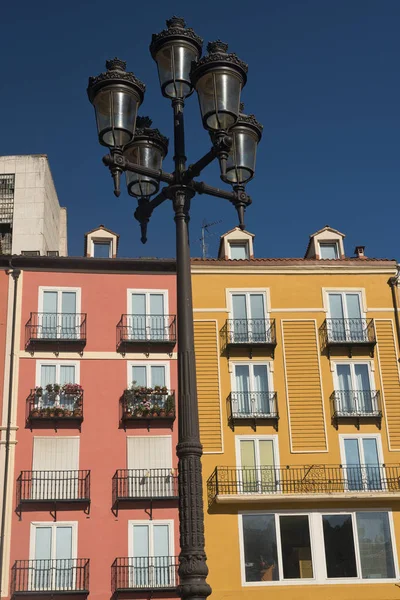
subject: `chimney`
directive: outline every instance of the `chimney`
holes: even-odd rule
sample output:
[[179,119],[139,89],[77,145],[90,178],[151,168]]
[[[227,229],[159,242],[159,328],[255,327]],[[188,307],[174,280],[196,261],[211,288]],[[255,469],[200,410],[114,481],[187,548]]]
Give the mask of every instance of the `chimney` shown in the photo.
[[354,251],[357,258],[362,259],[368,258],[365,255],[364,250],[365,252],[365,246],[356,246]]

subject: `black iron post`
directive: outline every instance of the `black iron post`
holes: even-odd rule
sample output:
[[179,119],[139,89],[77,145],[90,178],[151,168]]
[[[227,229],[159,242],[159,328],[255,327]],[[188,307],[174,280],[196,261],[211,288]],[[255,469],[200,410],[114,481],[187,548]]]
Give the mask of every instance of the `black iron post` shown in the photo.
[[[251,200],[245,191],[244,184],[254,175],[256,147],[262,135],[256,135],[242,114],[241,128],[231,132],[230,127],[239,121],[240,92],[246,81],[247,65],[234,54],[227,54],[227,45],[219,41],[208,45],[209,55],[200,60],[202,41],[179,17],[174,17],[167,22],[167,30],[153,36],[150,50],[158,65],[162,95],[171,99],[174,123],[174,173],[164,173],[152,139],[158,130],[145,129],[139,136],[142,147],[146,130],[148,137],[148,154],[140,160],[135,159],[136,153],[129,150],[129,143],[134,144],[135,125],[129,117],[143,100],[144,85],[131,73],[125,71],[126,63],[116,58],[107,62],[107,72],[89,80],[88,95],[95,108],[100,143],[109,147],[111,153],[102,159],[114,178],[114,192],[118,197],[120,173],[135,173],[154,181],[152,188],[157,192],[161,181],[167,184],[153,199],[141,192],[142,196],[128,185],[128,192],[139,201],[134,216],[140,222],[142,243],[147,241],[147,226],[153,210],[167,199],[172,201],[176,231],[178,357],[178,466],[180,545],[178,594],[185,600],[205,600],[212,592],[206,580],[208,573],[205,549],[202,472],[201,465],[202,447],[200,440],[196,377],[190,253],[188,227],[191,198],[196,194],[206,194],[228,200],[235,206],[239,219],[239,228],[244,229],[244,213]],[[186,168],[184,124],[184,102],[198,84],[198,95],[206,94],[203,125],[211,133],[212,148],[196,162]],[[222,181],[231,183],[233,191],[222,190],[194,179],[215,159],[219,159]],[[211,108],[207,96],[209,84],[202,80],[213,74],[214,89]],[[122,99],[132,109],[119,112],[114,110],[114,100],[118,102]],[[128,146],[123,140],[129,138]]]

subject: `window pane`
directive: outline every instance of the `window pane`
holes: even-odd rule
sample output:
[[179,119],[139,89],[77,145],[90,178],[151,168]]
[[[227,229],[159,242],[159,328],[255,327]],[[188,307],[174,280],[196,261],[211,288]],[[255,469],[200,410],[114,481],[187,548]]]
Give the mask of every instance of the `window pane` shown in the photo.
[[359,449],[358,439],[345,439],[344,441],[346,465],[345,476],[347,483],[348,490],[359,490],[363,489],[363,482]]
[[355,554],[352,520],[351,515],[323,515],[323,526],[327,574],[328,578],[357,577],[357,572]]
[[280,516],[281,545],[282,549],[283,575],[285,579],[313,578],[313,573],[310,538],[308,516]]
[[35,559],[39,560],[51,558],[51,549],[52,531],[52,527],[36,527],[35,546]]
[[141,386],[146,387],[147,385],[146,374],[146,366],[142,366],[136,365],[132,367],[132,382],[136,386]]
[[255,515],[243,515],[243,533],[244,547],[245,569],[246,582],[261,581],[272,581],[279,580],[279,575],[277,555],[277,549],[275,525],[275,518],[273,514]]
[[60,368],[60,376],[59,381],[60,385],[63,385],[69,383],[75,383],[75,366],[73,365],[61,365]]
[[248,245],[245,241],[245,243],[234,243],[230,244],[230,249],[231,259],[241,260],[250,258],[249,257],[248,252]]
[[392,544],[390,531],[388,514],[383,512],[366,512],[356,514],[360,555],[361,561],[362,577],[367,579],[394,578],[395,574]]
[[110,249],[111,245],[110,241],[106,241],[108,242],[94,242],[94,257],[99,258],[109,258],[110,256]]
[[56,528],[56,559],[67,559],[72,558],[72,527],[69,526],[65,527],[61,526]]
[[146,525],[133,525],[133,553],[134,557],[145,557],[149,556],[149,527]]
[[361,319],[361,314],[360,299],[359,294],[346,294],[346,299],[348,318],[351,319]]
[[160,386],[165,386],[165,368],[164,366],[160,366],[152,365],[151,368],[151,387]]
[[57,301],[58,295],[56,291],[45,291],[43,294],[43,312],[46,313],[53,313],[51,314],[57,313]]
[[323,259],[337,259],[338,257],[337,243],[320,243],[320,258]]

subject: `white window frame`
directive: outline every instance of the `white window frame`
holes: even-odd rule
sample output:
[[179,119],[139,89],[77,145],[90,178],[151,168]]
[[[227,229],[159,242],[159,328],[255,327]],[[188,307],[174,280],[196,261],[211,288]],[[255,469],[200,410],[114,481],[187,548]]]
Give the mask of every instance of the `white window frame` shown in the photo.
[[343,318],[346,319],[348,318],[347,313],[347,302],[343,301],[343,296],[346,294],[358,294],[360,303],[361,318],[364,319],[366,318],[367,306],[366,302],[365,289],[357,287],[359,288],[322,288],[324,308],[325,308],[327,314],[327,318],[331,318],[330,309],[329,294],[341,294],[342,298],[343,314]]
[[268,385],[269,391],[274,391],[273,382],[273,360],[254,360],[248,361],[232,360],[230,361],[231,371],[230,375],[231,383],[231,390],[236,392],[236,383],[235,366],[249,366],[250,392],[254,391],[253,387],[254,379],[254,369],[251,367],[255,365],[266,366],[267,368]]
[[[377,449],[379,464],[384,464],[382,443],[381,434],[373,434],[367,433],[365,434],[339,434],[339,442],[341,461],[341,465],[346,465],[345,447],[344,443],[345,439],[355,439],[359,440],[364,439],[375,439],[377,443]],[[361,460],[361,456],[363,456],[363,450],[362,445],[358,441],[359,446],[360,458],[360,464],[366,464]]]
[[[241,582],[243,587],[253,587],[297,585],[364,585],[392,583],[399,579],[399,568],[395,533],[392,509],[385,507],[374,508],[348,509],[344,508],[301,510],[297,511],[289,510],[272,511],[267,510],[257,511],[243,511],[238,514],[239,543]],[[283,577],[283,568],[281,556],[281,541],[279,524],[279,516],[293,516],[308,515],[310,536],[313,573],[313,579],[281,579],[277,581],[266,581],[246,582],[244,549],[243,526],[242,515],[249,515],[274,514],[275,522],[279,572]],[[388,514],[389,527],[392,547],[395,575],[393,579],[362,579],[360,556],[356,523],[356,513],[365,513],[367,512],[383,512]],[[326,566],[322,519],[322,515],[338,515],[341,514],[352,514],[353,531],[355,546],[356,563],[359,576],[352,578],[328,578]]]
[[143,289],[128,288],[127,291],[127,315],[133,315],[132,306],[132,294],[142,294],[146,295],[146,315],[150,316],[149,306],[150,302],[150,294],[162,294],[164,297],[164,315],[169,315],[168,290],[164,289],[153,289],[149,288]]
[[80,384],[80,361],[50,360],[36,360],[36,373],[35,377],[36,381],[36,386],[41,386],[41,366],[56,366],[56,381],[52,383],[59,383],[60,366],[75,366],[75,383]]
[[[169,529],[169,552],[171,557],[175,555],[174,548],[175,550],[174,535],[174,519],[154,519],[152,520],[128,520],[128,552],[129,558],[134,558],[133,549],[133,527],[136,525],[145,525],[149,526],[152,531],[153,525],[167,525]],[[154,553],[154,547],[153,533],[149,534],[149,546],[150,546],[153,545],[153,551]],[[149,556],[155,556],[151,552],[149,547]],[[150,541],[151,539],[152,543]]]
[[30,523],[30,537],[29,554],[30,560],[35,560],[35,555],[36,533],[36,529],[42,527],[50,527],[54,528],[52,531],[52,549],[56,548],[55,547],[54,541],[55,537],[54,529],[57,527],[72,527],[72,558],[78,558],[77,554],[78,528],[78,521],[57,521],[35,522]]
[[[81,288],[75,287],[51,286],[39,286],[38,307],[38,312],[43,314],[43,302],[44,292],[71,292],[75,292],[76,296],[76,314],[81,314]],[[61,314],[61,302],[62,294],[58,293],[57,304],[57,314]]]
[[368,366],[369,379],[370,385],[370,391],[376,391],[373,364],[372,360],[365,359],[367,360],[332,360],[333,374],[334,387],[335,391],[339,391],[339,380],[337,372],[337,365],[350,365],[350,372],[352,388],[353,392],[356,389],[354,385],[355,381],[354,365],[360,364]]
[[[375,439],[377,448],[378,460],[379,466],[384,464],[383,452],[381,434],[339,434],[339,444],[341,460],[341,465],[347,466],[345,451],[345,445],[344,443],[346,439],[358,439],[358,448],[360,460],[360,465],[365,465],[364,456],[364,451],[363,446],[360,440],[365,439]],[[364,482],[366,477],[365,471],[361,467],[361,471],[363,482],[363,491],[368,489]],[[386,480],[386,471],[384,467],[381,467],[381,471],[385,480]],[[385,481],[382,482],[381,490],[385,490]],[[346,473],[344,478],[346,481]],[[371,492],[374,492],[372,488]]]
[[94,249],[96,244],[104,245],[108,244],[109,248],[109,254],[108,258],[112,258],[113,248],[113,240],[110,236],[110,238],[106,237],[102,237],[98,238],[91,238],[91,255],[93,258],[95,254]]
[[263,295],[264,311],[264,319],[269,319],[270,309],[269,311],[270,303],[270,294],[269,289],[264,287],[265,288],[226,288],[226,297],[227,307],[229,315],[228,318],[233,320],[233,307],[232,296],[236,294],[241,295],[246,294],[246,308],[247,320],[252,318],[249,314],[248,310],[249,306],[249,294]]
[[132,367],[137,366],[146,366],[146,384],[149,388],[151,366],[161,366],[165,368],[165,384],[168,390],[170,390],[170,363],[167,361],[161,361],[154,360],[150,361],[127,361],[127,387],[130,388],[132,384],[131,373]]
[[247,240],[230,240],[232,241],[228,241],[229,257],[230,260],[236,260],[232,258],[232,247],[235,246],[245,247],[245,253],[248,255],[243,259],[240,260],[249,260],[250,258],[250,252],[249,241]]
[[334,240],[320,240],[318,241],[319,247],[319,255],[321,260],[322,258],[322,246],[334,246],[336,251],[336,255],[335,259],[339,259],[340,257],[340,251],[338,241]]
[[[273,441],[273,446],[275,462],[275,466],[278,467],[280,466],[279,452],[278,435],[273,434],[271,435],[239,435],[235,436],[235,444],[236,464],[238,468],[241,468],[240,445],[240,441]],[[257,443],[255,444],[256,452],[256,468],[260,467],[259,452],[259,444]]]

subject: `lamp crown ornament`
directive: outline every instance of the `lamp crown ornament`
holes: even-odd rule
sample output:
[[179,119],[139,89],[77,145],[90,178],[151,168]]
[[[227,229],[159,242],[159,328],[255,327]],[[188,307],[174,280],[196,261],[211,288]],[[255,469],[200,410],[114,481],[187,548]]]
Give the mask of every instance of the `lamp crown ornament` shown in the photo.
[[186,27],[186,23],[183,17],[173,16],[170,19],[166,20],[166,24],[168,28],[172,28],[175,27],[180,28],[184,28]]
[[116,57],[115,58],[107,60],[106,62],[106,66],[107,70],[113,70],[126,71],[126,61],[123,60]]
[[209,54],[220,53],[227,53],[228,48],[228,44],[218,39],[219,40],[209,42],[207,45],[207,50]]
[[186,27],[186,23],[183,17],[172,16],[171,18],[166,21],[167,29],[165,29],[159,33],[152,35],[152,39],[150,45],[150,51],[154,59],[159,49],[165,44],[174,40],[186,40],[196,47],[200,56],[202,51],[203,39],[195,33],[193,29]]
[[105,65],[107,70],[97,76],[89,77],[87,92],[91,102],[99,89],[107,85],[115,84],[130,85],[136,88],[142,100],[146,88],[145,84],[141,81],[131,72],[126,71],[126,61],[125,61],[116,57],[115,58],[107,60]]
[[136,127],[139,128],[150,128],[152,124],[152,121],[150,117],[146,116],[138,116],[136,120]]

